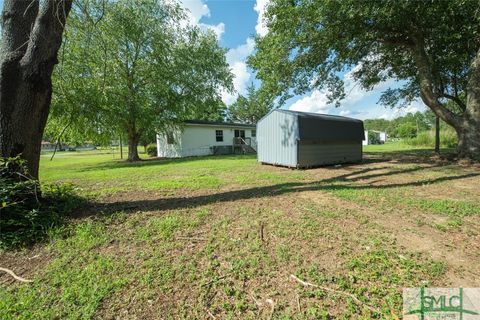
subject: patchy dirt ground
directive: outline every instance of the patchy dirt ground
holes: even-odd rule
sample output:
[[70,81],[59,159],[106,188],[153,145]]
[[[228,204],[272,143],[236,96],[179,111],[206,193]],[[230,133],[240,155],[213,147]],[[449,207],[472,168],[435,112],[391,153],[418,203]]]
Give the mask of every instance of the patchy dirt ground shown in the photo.
[[[389,157],[369,156],[363,164],[326,167],[301,171],[256,164],[253,160],[240,168],[234,162],[216,171],[208,170],[200,175],[225,181],[214,187],[184,188],[159,188],[155,190],[122,191],[100,197],[75,217],[68,229],[55,231],[48,243],[20,251],[0,253],[1,266],[10,268],[23,277],[34,279],[34,284],[20,284],[4,273],[0,274],[0,306],[5,317],[43,318],[160,319],[181,318],[197,319],[278,318],[286,319],[351,318],[396,318],[401,316],[401,288],[425,286],[452,287],[480,287],[480,167],[449,162],[438,158],[391,155]],[[303,285],[291,275],[306,282],[329,289]],[[162,170],[160,164],[149,169]]]

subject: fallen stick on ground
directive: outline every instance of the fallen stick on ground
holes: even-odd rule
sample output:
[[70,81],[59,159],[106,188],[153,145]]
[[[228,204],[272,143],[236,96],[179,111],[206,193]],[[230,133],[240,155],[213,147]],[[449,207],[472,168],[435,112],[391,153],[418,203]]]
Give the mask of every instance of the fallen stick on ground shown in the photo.
[[21,277],[16,275],[12,270],[6,268],[0,267],[0,271],[3,271],[7,273],[13,277],[15,279],[22,282],[29,283],[34,281],[26,279],[25,279]]
[[338,294],[349,297],[354,301],[357,305],[366,307],[366,308],[375,313],[381,313],[381,311],[362,302],[354,295],[353,294],[342,291],[337,290],[307,282],[302,280],[295,276],[296,275],[290,274],[290,278],[296,281],[305,286],[315,287],[323,290],[326,291]]
[[205,309],[208,315],[213,319],[218,319],[210,312],[211,311],[207,308]]
[[215,279],[212,279],[212,280],[205,283],[201,285],[203,287],[208,286],[216,281],[222,280],[223,279],[227,277],[227,275],[222,275],[224,276],[221,276]]
[[199,241],[207,241],[207,239],[200,237],[192,237],[182,236],[178,236],[174,239],[180,240],[184,240]]

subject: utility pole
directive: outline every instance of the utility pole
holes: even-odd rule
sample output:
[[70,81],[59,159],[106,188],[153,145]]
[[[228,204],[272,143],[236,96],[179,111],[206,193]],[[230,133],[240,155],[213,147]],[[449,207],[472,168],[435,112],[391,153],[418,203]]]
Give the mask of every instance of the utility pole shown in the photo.
[[438,154],[440,151],[440,119],[437,115],[435,121],[435,152]]
[[123,152],[122,143],[122,139],[121,134],[119,140],[120,154],[120,158],[123,159]]

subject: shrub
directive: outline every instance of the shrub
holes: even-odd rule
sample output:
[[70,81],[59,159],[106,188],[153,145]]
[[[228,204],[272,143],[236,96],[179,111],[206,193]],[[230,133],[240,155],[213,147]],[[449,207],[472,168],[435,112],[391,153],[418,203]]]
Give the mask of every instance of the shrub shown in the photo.
[[157,155],[157,148],[156,144],[149,144],[147,147],[146,151],[148,155],[152,157],[156,157]]
[[381,142],[379,133],[371,131],[368,131],[368,143],[371,144],[380,144],[383,142]]
[[[404,140],[405,143],[412,146],[434,147],[435,143],[435,134],[434,129],[430,131],[425,131],[421,132],[414,138]],[[441,147],[451,148],[455,148],[457,145],[457,138],[456,133],[450,129],[440,130],[440,141]]]
[[458,139],[456,134],[454,130],[444,130],[440,132],[440,141],[441,145],[450,148],[454,148],[456,147],[458,143]]
[[416,136],[417,130],[416,126],[414,124],[410,123],[403,123],[399,125],[397,129],[398,136],[401,138],[413,138]]
[[432,136],[432,132],[428,131],[423,131],[425,132],[421,132],[414,138],[406,139],[404,140],[406,144],[413,146],[424,146],[433,147],[434,145],[434,136]]
[[62,185],[46,185],[42,186],[42,192],[38,181],[30,177],[26,168],[25,161],[17,157],[13,158],[0,158],[0,248],[7,248],[28,245],[44,237],[49,229],[62,223],[66,215],[73,209],[82,204],[84,200],[75,194],[75,188],[71,185],[66,184]]

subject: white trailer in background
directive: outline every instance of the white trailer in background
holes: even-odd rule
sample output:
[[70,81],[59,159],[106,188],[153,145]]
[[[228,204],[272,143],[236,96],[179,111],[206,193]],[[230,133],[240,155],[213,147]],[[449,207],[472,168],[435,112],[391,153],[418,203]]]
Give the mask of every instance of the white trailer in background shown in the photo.
[[387,140],[387,136],[386,132],[377,131],[373,130],[365,130],[365,138],[362,142],[363,145],[380,144],[384,144]]
[[179,157],[200,156],[239,153],[255,153],[257,144],[256,141],[256,126],[248,124],[193,120],[185,122],[183,128],[166,133],[157,134],[157,156],[171,158]]

